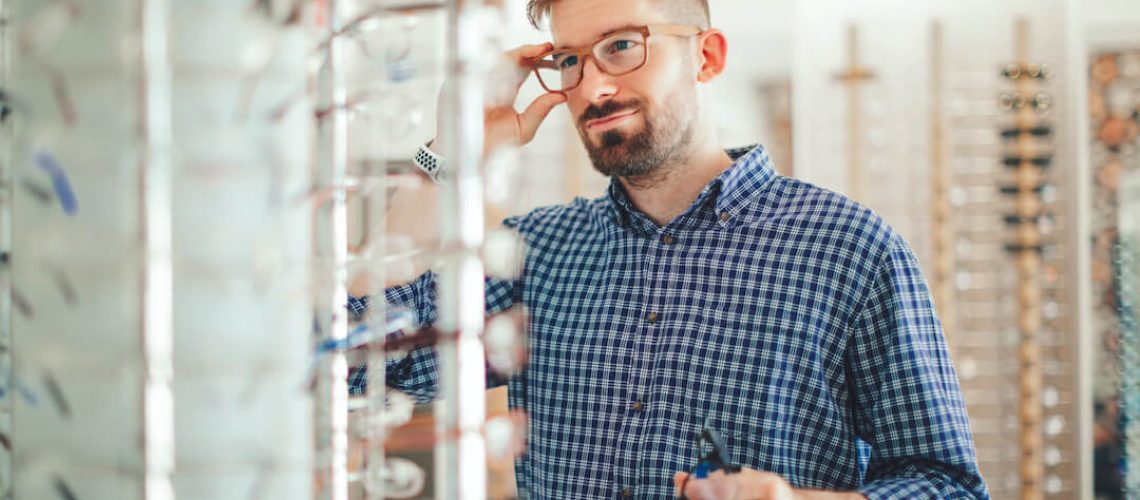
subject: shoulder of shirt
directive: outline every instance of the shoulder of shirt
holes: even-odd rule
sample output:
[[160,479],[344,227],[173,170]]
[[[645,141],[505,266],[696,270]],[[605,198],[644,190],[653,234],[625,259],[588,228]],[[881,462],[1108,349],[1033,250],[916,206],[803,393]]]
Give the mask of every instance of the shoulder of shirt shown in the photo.
[[805,230],[834,235],[837,243],[849,246],[850,250],[866,256],[876,261],[896,245],[905,243],[895,230],[880,214],[845,195],[802,180],[778,176],[772,188],[770,197],[760,203],[766,206],[759,209],[776,215],[776,217],[793,219],[797,226]]
[[554,230],[560,233],[571,232],[575,229],[587,229],[600,223],[599,217],[607,216],[608,204],[608,195],[592,200],[579,197],[568,203],[537,208],[526,214],[509,217],[503,222],[505,226],[513,228],[524,235],[536,232],[544,232]]

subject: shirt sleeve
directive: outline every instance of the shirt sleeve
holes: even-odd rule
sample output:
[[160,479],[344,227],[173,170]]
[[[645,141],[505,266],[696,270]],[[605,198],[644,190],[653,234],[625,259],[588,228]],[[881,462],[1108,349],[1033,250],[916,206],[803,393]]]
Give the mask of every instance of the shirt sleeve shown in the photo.
[[870,499],[965,498],[988,498],[988,493],[978,468],[972,437],[959,384],[928,289],[911,250],[900,237],[895,235],[876,268],[871,284],[851,327],[847,355],[855,402],[856,431],[861,439],[870,445],[871,453],[861,493]]
[[[420,402],[428,402],[434,398],[438,389],[438,363],[434,347],[423,347],[412,351],[402,358],[390,359],[386,365],[385,379],[388,386],[410,395]],[[414,311],[419,324],[423,326],[433,325],[437,318],[436,299],[436,274],[429,271],[411,283],[385,289],[385,299],[388,304],[406,307]],[[490,316],[506,310],[516,303],[518,286],[514,281],[485,278],[486,315]],[[350,394],[362,394],[367,384],[367,366],[363,363],[351,369],[349,377]],[[361,317],[368,308],[369,298],[349,298],[349,308],[355,317]],[[500,384],[505,381],[488,373],[488,385]]]

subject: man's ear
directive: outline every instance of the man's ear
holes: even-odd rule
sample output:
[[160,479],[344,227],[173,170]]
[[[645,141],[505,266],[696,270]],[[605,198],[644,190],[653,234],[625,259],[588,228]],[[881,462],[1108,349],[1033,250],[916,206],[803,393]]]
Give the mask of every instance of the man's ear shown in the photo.
[[713,28],[704,32],[697,37],[697,48],[699,52],[699,60],[701,64],[697,78],[700,83],[709,83],[723,72],[726,64],[727,48],[727,41],[724,35],[720,30]]

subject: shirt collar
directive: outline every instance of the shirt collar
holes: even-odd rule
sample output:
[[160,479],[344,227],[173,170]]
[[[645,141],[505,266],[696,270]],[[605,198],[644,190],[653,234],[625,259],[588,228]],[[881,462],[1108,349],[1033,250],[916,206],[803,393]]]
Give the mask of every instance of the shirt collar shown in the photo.
[[[735,162],[720,175],[708,184],[695,201],[693,206],[677,220],[691,216],[693,212],[708,204],[710,197],[715,197],[715,211],[712,215],[721,227],[730,227],[742,212],[777,176],[766,150],[762,144],[725,150]],[[653,225],[646,216],[637,211],[617,178],[612,178],[608,191],[611,204],[611,214],[615,223],[622,227]]]
[[713,182],[721,182],[722,186],[716,204],[717,214],[727,213],[732,220],[741,214],[744,208],[752,204],[759,195],[763,193],[777,176],[774,167],[766,150],[761,144],[748,147],[728,150],[728,154],[735,160],[734,164]]

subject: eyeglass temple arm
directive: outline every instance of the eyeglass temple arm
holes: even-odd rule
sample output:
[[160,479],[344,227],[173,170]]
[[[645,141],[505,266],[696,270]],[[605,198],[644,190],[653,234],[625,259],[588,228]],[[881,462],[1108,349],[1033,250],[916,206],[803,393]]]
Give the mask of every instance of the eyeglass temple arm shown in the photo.
[[531,60],[535,70],[536,69],[558,69],[553,61],[545,59],[546,55],[544,55],[537,58]]

